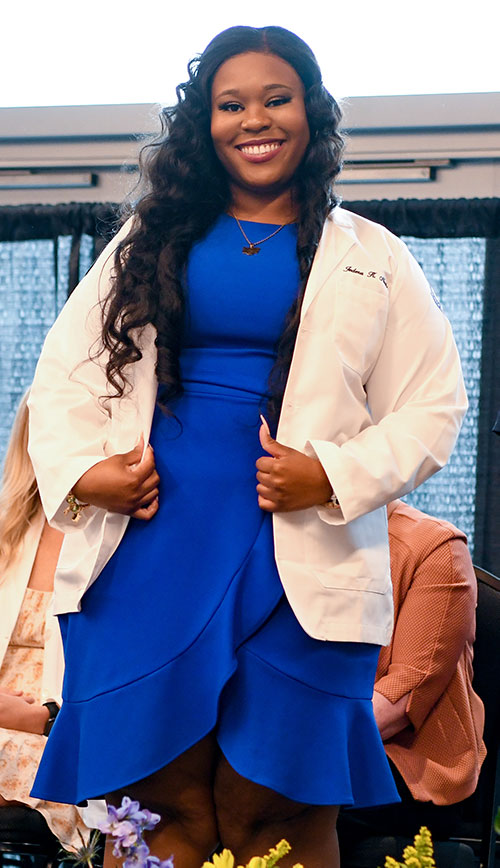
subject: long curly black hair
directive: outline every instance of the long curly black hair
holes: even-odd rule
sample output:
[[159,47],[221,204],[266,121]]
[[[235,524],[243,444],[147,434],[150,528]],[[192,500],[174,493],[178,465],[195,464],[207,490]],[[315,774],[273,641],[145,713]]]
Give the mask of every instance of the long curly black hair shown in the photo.
[[212,81],[220,65],[233,56],[251,51],[277,55],[292,66],[302,81],[311,141],[293,180],[294,203],[298,206],[297,251],[301,281],[301,288],[288,316],[277,346],[277,359],[271,374],[268,412],[275,421],[278,417],[296,337],[305,285],[326,217],[337,202],[332,190],[333,180],[340,171],[343,141],[338,131],[341,115],[338,105],[323,85],[319,66],[310,48],[297,36],[284,28],[273,26],[258,28],[236,26],[223,31],[212,40],[202,54],[188,64],[189,80],[176,88],[178,103],[161,110],[161,134],[141,151],[140,195],[133,208],[135,218],[130,232],[115,252],[112,287],[103,311],[103,347],[110,352],[105,373],[114,392],[120,398],[129,386],[126,367],[141,358],[141,352],[134,337],[149,322],[156,327],[157,362],[156,369],[162,403],[166,406],[182,392],[179,365],[185,303],[183,273],[191,246],[204,235],[231,203],[228,178],[215,153],[210,133]]

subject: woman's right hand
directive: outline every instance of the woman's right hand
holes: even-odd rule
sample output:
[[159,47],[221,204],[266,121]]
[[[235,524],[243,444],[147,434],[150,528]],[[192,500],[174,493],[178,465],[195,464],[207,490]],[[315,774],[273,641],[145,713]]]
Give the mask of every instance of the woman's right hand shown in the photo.
[[0,694],[3,694],[7,696],[18,697],[22,697],[24,701],[30,704],[34,703],[34,699],[31,695],[26,694],[21,690],[14,690],[2,687],[0,689]]
[[156,471],[153,448],[148,445],[142,461],[143,441],[142,437],[136,447],[128,453],[114,455],[96,464],[83,474],[73,487],[72,492],[79,501],[103,508],[109,511],[127,515],[144,520],[150,520],[158,511],[159,477]]
[[6,692],[2,690],[0,693],[0,727],[15,730],[40,734],[43,734],[45,725],[48,719],[49,713],[47,707],[36,704],[31,700],[26,697],[15,695],[15,692]]

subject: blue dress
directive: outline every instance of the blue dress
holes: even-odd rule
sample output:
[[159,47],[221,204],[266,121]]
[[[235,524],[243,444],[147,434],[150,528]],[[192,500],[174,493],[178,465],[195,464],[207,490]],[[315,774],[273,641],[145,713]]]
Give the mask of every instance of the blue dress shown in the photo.
[[[275,345],[299,286],[295,226],[288,226],[263,245],[258,256],[242,256],[242,236],[233,218],[224,215],[191,252],[187,268],[188,304],[181,362],[184,393],[174,404],[172,417],[156,409],[151,436],[161,482],[158,513],[149,523],[132,519],[118,549],[83,598],[81,612],[60,617],[66,661],[62,708],[50,736],[32,793],[53,801],[76,803],[125,787],[163,767],[213,730],[224,754],[237,773],[301,803],[364,806],[399,801],[373,716],[371,700],[379,647],[369,644],[319,641],[305,634],[286,601],[274,559],[271,515],[257,507],[255,461],[263,453],[258,440],[259,414],[265,410],[268,375],[275,359]],[[272,232],[272,225],[250,223],[244,228],[256,240]]]

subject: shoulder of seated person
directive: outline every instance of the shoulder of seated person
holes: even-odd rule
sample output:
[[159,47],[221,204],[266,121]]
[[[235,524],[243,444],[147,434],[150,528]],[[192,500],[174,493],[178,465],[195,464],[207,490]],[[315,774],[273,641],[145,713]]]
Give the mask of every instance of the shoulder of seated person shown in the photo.
[[443,543],[456,539],[466,543],[467,539],[465,533],[446,520],[425,513],[401,500],[394,500],[388,507],[388,530],[391,541],[396,541],[410,548],[415,552],[415,543],[418,539],[418,548],[423,552],[428,553]]

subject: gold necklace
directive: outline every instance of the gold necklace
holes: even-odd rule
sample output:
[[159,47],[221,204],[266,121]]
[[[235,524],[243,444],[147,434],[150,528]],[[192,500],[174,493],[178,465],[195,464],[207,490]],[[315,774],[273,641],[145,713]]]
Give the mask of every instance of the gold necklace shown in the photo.
[[249,255],[254,255],[260,252],[260,245],[273,237],[281,231],[288,224],[286,223],[282,224],[275,230],[267,236],[255,242],[250,241],[243,228],[237,216],[231,212],[230,212],[236,221],[239,228],[248,245],[242,247],[242,253]]

